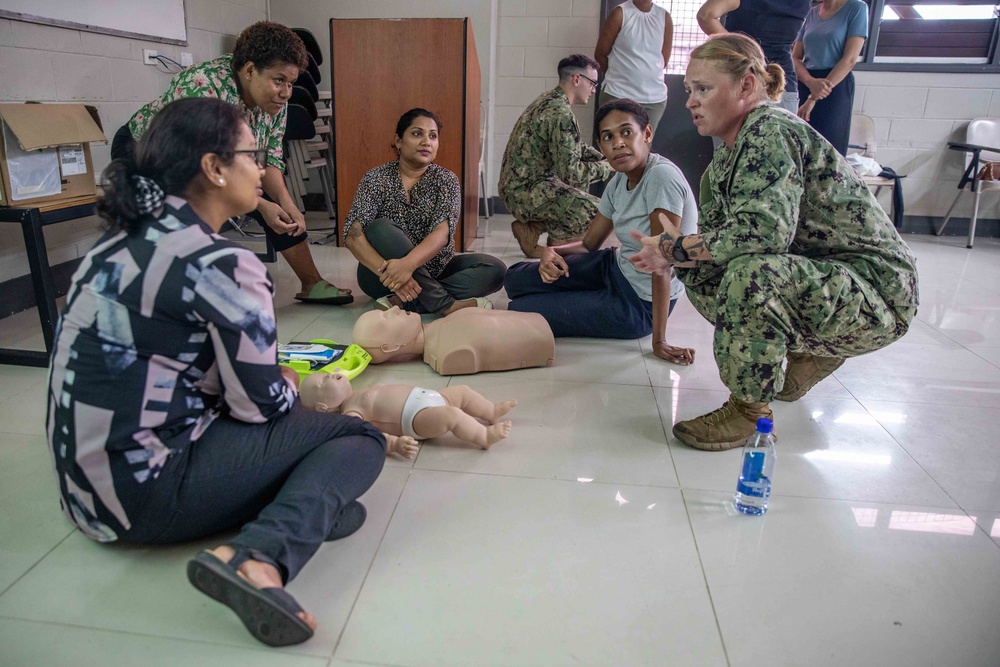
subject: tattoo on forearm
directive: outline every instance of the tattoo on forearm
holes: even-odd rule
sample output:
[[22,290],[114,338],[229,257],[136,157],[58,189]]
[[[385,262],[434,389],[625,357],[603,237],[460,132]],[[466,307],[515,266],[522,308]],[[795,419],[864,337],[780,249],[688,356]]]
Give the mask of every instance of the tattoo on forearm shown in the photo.
[[691,259],[698,260],[703,258],[707,251],[705,243],[703,239],[699,237],[693,237],[693,242],[686,248]]
[[364,234],[360,224],[352,224],[347,233],[348,238],[356,239]]
[[672,250],[674,239],[666,233],[660,234],[658,248],[659,252],[664,259],[671,260],[672,258]]

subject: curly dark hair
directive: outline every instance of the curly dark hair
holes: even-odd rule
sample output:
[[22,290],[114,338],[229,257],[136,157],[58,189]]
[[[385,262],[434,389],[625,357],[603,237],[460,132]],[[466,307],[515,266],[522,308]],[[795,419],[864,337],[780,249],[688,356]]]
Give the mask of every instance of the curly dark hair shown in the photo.
[[232,66],[234,71],[239,71],[246,63],[251,62],[257,69],[265,69],[281,63],[296,65],[300,71],[305,71],[308,65],[307,50],[301,39],[289,27],[270,21],[260,21],[249,26],[240,33],[233,50]]
[[594,121],[594,125],[599,128],[603,119],[613,111],[621,111],[630,115],[640,129],[644,130],[649,123],[648,111],[638,103],[630,99],[624,98],[609,101],[602,105],[596,114]]

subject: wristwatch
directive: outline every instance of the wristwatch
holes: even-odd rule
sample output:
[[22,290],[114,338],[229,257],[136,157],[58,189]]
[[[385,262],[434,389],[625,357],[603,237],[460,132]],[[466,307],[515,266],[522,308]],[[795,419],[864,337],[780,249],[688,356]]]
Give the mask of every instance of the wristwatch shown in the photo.
[[682,240],[686,237],[682,235],[675,240],[671,250],[673,260],[677,263],[681,263],[688,262],[690,259],[688,252],[682,247]]

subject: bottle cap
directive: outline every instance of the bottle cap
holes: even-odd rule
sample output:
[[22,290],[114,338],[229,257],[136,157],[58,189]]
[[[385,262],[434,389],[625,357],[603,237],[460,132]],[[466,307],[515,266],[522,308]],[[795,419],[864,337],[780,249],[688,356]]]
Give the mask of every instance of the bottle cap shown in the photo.
[[761,433],[771,433],[773,429],[773,423],[771,419],[762,417],[757,420],[756,425],[756,430]]

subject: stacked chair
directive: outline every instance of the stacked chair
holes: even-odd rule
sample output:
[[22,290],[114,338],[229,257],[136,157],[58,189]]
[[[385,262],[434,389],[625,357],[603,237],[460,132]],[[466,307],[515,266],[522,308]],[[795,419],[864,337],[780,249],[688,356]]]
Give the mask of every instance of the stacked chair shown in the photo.
[[284,143],[286,166],[285,180],[289,192],[299,209],[304,212],[304,200],[307,190],[307,183],[318,181],[322,191],[329,217],[334,220],[336,216],[334,181],[332,177],[331,124],[330,93],[318,91],[317,84],[321,82],[322,77],[320,69],[323,59],[318,43],[310,31],[300,28],[292,29],[304,42],[308,51],[309,66],[300,75],[293,88],[293,93],[288,105],[288,117]]

